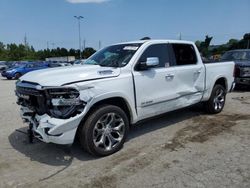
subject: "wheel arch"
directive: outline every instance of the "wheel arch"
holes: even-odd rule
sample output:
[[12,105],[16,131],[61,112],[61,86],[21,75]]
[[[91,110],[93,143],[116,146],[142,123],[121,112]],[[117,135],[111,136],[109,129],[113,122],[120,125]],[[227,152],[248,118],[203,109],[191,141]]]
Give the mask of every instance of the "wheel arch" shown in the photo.
[[[206,101],[209,100],[210,97],[212,93],[212,91],[215,85],[219,85],[218,84],[223,86],[228,93],[228,82],[226,77],[222,75],[221,76],[217,76],[219,77],[213,79],[210,83],[211,84],[208,84],[208,88],[206,89],[204,94],[203,97],[202,101]],[[206,82],[208,83],[210,82]]]
[[123,97],[119,96],[113,96],[111,97],[103,98],[99,100],[97,100],[91,104],[91,106],[88,110],[86,114],[82,119],[77,129],[77,130],[76,134],[75,139],[77,139],[79,132],[82,128],[82,127],[89,116],[94,110],[101,106],[106,104],[107,105],[112,105],[120,107],[125,113],[127,115],[129,122],[129,124],[132,124],[133,122],[133,112],[130,106],[128,101]]
[[111,97],[107,98],[97,101],[94,103],[92,105],[88,112],[87,112],[86,116],[91,113],[91,111],[95,110],[97,108],[102,105],[112,105],[120,107],[126,114],[128,118],[130,123],[132,122],[132,116],[133,118],[132,111],[128,102],[125,98],[118,96],[113,96],[115,97]]
[[18,75],[19,73],[20,77],[23,75],[21,72],[22,71],[17,71],[13,73],[13,77],[15,78],[17,73]]
[[228,86],[227,79],[224,77],[219,77],[221,78],[217,78],[215,82],[213,87],[216,85],[222,85],[226,90],[227,92],[228,90]]

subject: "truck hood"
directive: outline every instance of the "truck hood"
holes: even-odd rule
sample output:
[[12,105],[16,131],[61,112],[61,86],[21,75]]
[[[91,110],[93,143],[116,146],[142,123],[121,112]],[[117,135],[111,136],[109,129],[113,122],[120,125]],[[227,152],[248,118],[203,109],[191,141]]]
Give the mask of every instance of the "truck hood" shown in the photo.
[[119,76],[120,72],[120,68],[105,67],[101,67],[98,65],[82,65],[78,66],[66,67],[55,68],[51,68],[35,71],[30,72],[21,77],[20,80],[23,81],[31,82],[36,83],[42,86],[60,86],[85,81],[99,79],[114,77]]

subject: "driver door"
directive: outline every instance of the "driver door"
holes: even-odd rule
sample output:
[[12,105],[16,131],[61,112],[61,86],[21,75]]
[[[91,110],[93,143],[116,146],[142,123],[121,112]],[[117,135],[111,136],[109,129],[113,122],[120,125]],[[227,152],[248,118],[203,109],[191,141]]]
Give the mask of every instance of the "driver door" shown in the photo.
[[[155,44],[151,45],[144,51],[139,60],[133,72],[134,82],[135,86],[136,106],[138,115],[138,119],[141,119],[153,116],[172,110],[175,105],[173,100],[176,96],[175,86],[176,84],[175,77],[176,69],[170,65],[168,49],[168,44],[163,43],[161,44]],[[159,65],[156,67],[149,68],[141,71],[138,67],[141,62],[145,62],[148,57],[159,57]]]

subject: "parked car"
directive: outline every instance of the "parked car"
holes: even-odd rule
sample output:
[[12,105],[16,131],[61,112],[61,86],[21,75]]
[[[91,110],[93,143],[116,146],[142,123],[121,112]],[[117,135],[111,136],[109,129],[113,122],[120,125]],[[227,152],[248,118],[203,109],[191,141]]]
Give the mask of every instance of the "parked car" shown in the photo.
[[61,61],[56,63],[60,64],[62,66],[71,66],[72,64],[68,62]]
[[5,62],[0,62],[0,72],[1,72],[7,69],[8,68]]
[[235,78],[236,86],[247,85],[245,86],[250,86],[250,49],[242,49],[240,50],[234,50],[226,52],[221,58],[222,61],[234,61],[235,63],[236,68],[235,69]]
[[7,78],[8,79],[13,79],[11,78],[17,79],[21,77],[23,75],[29,72],[42,69],[48,68],[48,65],[43,63],[37,62],[28,62],[26,63],[21,63],[11,68],[6,70],[1,73],[2,76]]
[[223,109],[226,98],[226,94],[234,88],[234,62],[215,63],[203,64],[198,50],[193,42],[168,40],[148,40],[117,44],[107,47],[97,52],[84,62],[84,66],[75,66],[55,69],[41,70],[23,75],[16,84],[17,103],[21,106],[21,117],[29,123],[30,138],[35,137],[47,143],[72,144],[77,135],[86,151],[94,155],[103,156],[109,155],[121,149],[127,136],[130,126],[141,120],[198,103],[203,102],[207,111],[212,114],[220,113]]
[[73,64],[74,65],[83,65],[86,60],[87,59],[82,59],[80,60],[75,60]]
[[56,67],[67,66],[71,66],[72,64],[68,62],[60,61],[48,61],[44,63],[47,63],[49,67]]

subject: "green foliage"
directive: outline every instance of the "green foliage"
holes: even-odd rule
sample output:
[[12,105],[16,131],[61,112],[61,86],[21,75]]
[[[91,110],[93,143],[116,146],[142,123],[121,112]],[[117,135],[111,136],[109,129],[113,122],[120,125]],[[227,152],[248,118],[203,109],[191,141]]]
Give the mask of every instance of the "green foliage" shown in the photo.
[[[65,48],[61,48],[57,47],[56,49],[47,49],[35,51],[34,47],[32,46],[25,45],[21,44],[18,45],[14,44],[9,44],[5,45],[4,43],[0,42],[0,60],[3,61],[15,61],[34,60],[45,60],[45,58],[52,57],[72,56],[74,56],[79,59],[79,50],[72,49],[68,50]],[[83,58],[87,58],[90,56],[95,52],[96,52],[95,49],[91,48],[86,48],[82,53]]]
[[[3,61],[9,61],[32,60],[45,60],[45,58],[52,57],[71,56],[75,56],[78,60],[79,58],[79,50],[72,49],[72,48],[68,50],[65,48],[48,49],[40,50],[36,51],[32,46],[20,44],[19,45],[15,44],[5,44],[1,42],[0,43],[0,60]],[[195,43],[201,53],[203,57],[208,57],[212,55],[221,54],[229,50],[250,48],[250,33],[246,33],[241,40],[233,39],[231,39],[225,44],[214,46],[210,46],[211,40],[212,42],[213,37],[206,36],[204,41],[196,41]],[[92,54],[96,52],[96,50],[90,47],[86,48],[80,53],[82,53],[82,57],[85,59],[92,55]]]
[[209,37],[207,34],[204,41],[196,41],[195,43],[199,50],[202,55],[202,56],[207,57],[210,55],[209,47],[211,42],[213,38],[214,37]]
[[83,58],[86,59],[96,52],[96,50],[92,48],[88,47],[89,48],[85,48],[85,50],[83,52]]
[[231,39],[225,44],[218,45],[214,46],[210,46],[210,45],[212,38],[213,37],[206,36],[205,40],[203,41],[196,41],[195,43],[199,50],[202,55],[203,56],[208,58],[209,57],[213,55],[220,55],[226,52],[227,51],[237,49],[241,49],[250,48],[250,33],[246,33],[241,40],[233,39]]

